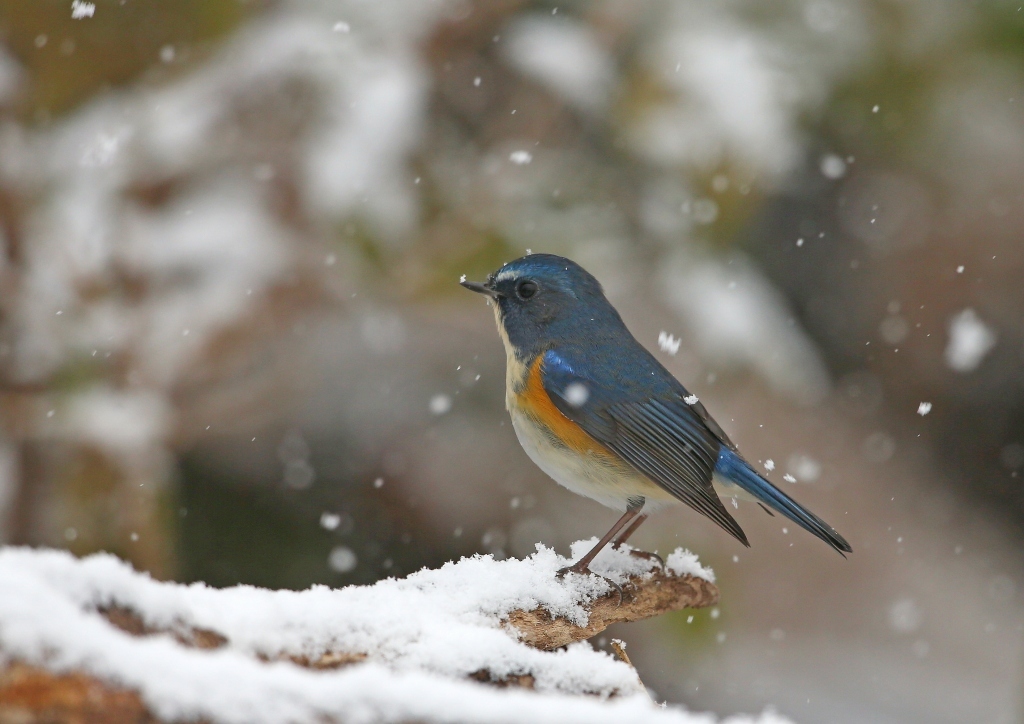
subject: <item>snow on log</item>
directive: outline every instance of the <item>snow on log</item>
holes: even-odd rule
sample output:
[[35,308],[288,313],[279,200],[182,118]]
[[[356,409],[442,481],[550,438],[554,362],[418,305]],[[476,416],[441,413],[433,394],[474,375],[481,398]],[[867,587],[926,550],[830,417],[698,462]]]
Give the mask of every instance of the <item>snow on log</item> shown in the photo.
[[[618,621],[631,621],[688,606],[704,606],[718,601],[712,572],[700,566],[695,556],[679,549],[667,558],[665,570],[624,550],[604,552],[592,568],[623,588],[623,602],[601,576],[554,576],[569,561],[541,545],[525,561],[477,556],[398,579],[336,589],[318,585],[304,591],[274,591],[242,586],[224,589],[159,582],[105,553],[79,560],[64,552],[13,548],[0,550],[0,721],[203,721],[232,723],[293,722],[664,722],[709,724],[710,718],[652,704],[631,665],[579,641]],[[582,540],[573,546],[574,558],[594,542]],[[755,720],[766,723],[783,721],[767,713]]]
[[590,602],[587,607],[588,616],[586,625],[579,625],[566,618],[553,616],[542,606],[529,611],[517,610],[509,614],[508,621],[519,633],[521,641],[542,650],[552,650],[574,642],[590,638],[615,623],[636,621],[683,608],[699,608],[717,604],[719,596],[717,587],[707,578],[685,574],[681,575],[674,573],[669,564],[668,570],[654,570],[641,576],[632,576],[622,586],[622,597],[612,591]]

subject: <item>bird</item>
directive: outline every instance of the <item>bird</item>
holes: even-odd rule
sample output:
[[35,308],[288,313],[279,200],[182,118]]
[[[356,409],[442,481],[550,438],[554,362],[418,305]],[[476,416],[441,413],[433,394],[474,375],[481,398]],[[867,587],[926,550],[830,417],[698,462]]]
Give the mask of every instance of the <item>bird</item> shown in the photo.
[[[853,552],[848,542],[831,526],[758,473],[694,394],[690,392],[632,335],[595,277],[572,260],[552,254],[534,253],[506,263],[480,283],[460,278],[461,286],[488,297],[506,354],[506,406],[519,442],[535,464],[563,487],[623,513],[619,519],[588,553],[558,573],[592,574],[588,566],[606,545],[619,548],[655,510],[682,502],[709,518],[748,548],[748,538],[719,496],[754,500],[767,512],[776,511],[843,554]],[[633,549],[633,554],[657,557]]]

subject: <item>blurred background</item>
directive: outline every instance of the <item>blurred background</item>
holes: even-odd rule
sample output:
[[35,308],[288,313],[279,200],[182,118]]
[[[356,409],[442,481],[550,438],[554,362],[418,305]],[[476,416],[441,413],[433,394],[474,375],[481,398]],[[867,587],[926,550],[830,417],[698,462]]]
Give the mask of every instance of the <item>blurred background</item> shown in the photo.
[[293,588],[373,582],[466,555],[528,556],[538,541],[566,553],[569,541],[603,533],[617,514],[558,488],[520,450],[503,408],[504,355],[485,302],[456,285],[460,273],[476,279],[529,249],[569,255],[596,274],[638,338],[705,403],[750,460],[844,533],[856,552],[845,562],[812,537],[748,505],[736,513],[754,545],[749,551],[690,510],[661,512],[638,533],[636,544],[663,552],[685,545],[716,569],[723,594],[720,608],[629,625],[616,630],[657,698],[723,714],[772,707],[800,722],[1024,722],[1024,14],[1019,1],[935,2],[928,0],[637,0],[582,2],[372,0],[0,0],[0,542],[116,552],[159,578]]

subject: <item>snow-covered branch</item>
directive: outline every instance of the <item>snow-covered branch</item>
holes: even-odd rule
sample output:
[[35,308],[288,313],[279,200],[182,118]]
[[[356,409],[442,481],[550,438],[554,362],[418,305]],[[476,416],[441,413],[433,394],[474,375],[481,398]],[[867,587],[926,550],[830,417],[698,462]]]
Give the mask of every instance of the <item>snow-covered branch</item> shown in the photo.
[[[608,551],[595,561],[594,570],[623,587],[623,601],[600,576],[554,576],[568,560],[539,545],[536,553],[523,561],[479,556],[373,585],[332,589],[319,585],[305,591],[273,591],[241,586],[226,589],[158,582],[106,554],[78,560],[63,552],[9,549],[0,552],[0,713],[20,713],[28,722],[66,707],[120,707],[131,722],[147,715],[163,721],[198,719],[217,722],[396,721],[623,721],[707,722],[707,718],[653,706],[631,665],[578,641],[615,622],[635,620],[687,606],[710,605],[718,599],[712,573],[681,549],[669,556],[664,570],[624,551]],[[533,692],[488,686],[479,682],[530,688]],[[582,540],[573,547],[576,555],[594,542]]]
[[631,576],[623,588],[621,600],[617,592],[612,591],[587,604],[587,623],[581,626],[567,618],[552,616],[543,606],[528,611],[516,610],[507,618],[519,633],[521,641],[542,650],[553,650],[571,643],[592,637],[613,624],[641,620],[684,608],[699,608],[717,604],[719,594],[711,579],[685,573],[681,575],[670,567],[666,570],[656,569],[640,575]]

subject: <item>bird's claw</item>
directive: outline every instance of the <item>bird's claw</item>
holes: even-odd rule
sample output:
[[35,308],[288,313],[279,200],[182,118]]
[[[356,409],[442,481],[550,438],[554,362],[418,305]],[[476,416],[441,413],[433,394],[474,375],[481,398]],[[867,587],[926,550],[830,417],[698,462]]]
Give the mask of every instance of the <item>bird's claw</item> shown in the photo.
[[578,566],[578,564],[559,569],[556,573],[556,577],[560,579],[569,573],[573,573],[581,575],[593,575],[603,579],[617,592],[618,596],[617,607],[622,605],[623,597],[623,591],[621,586],[614,581],[604,576],[595,573],[585,566]]
[[656,562],[663,571],[666,567],[664,559],[656,553],[637,550],[632,550],[628,553],[632,556],[646,560]]
[[[631,556],[645,560],[656,562],[660,568],[665,569],[666,565],[664,559],[656,553],[643,551],[636,549],[630,549],[627,553]],[[619,550],[622,544],[613,544],[612,547],[615,550]]]

